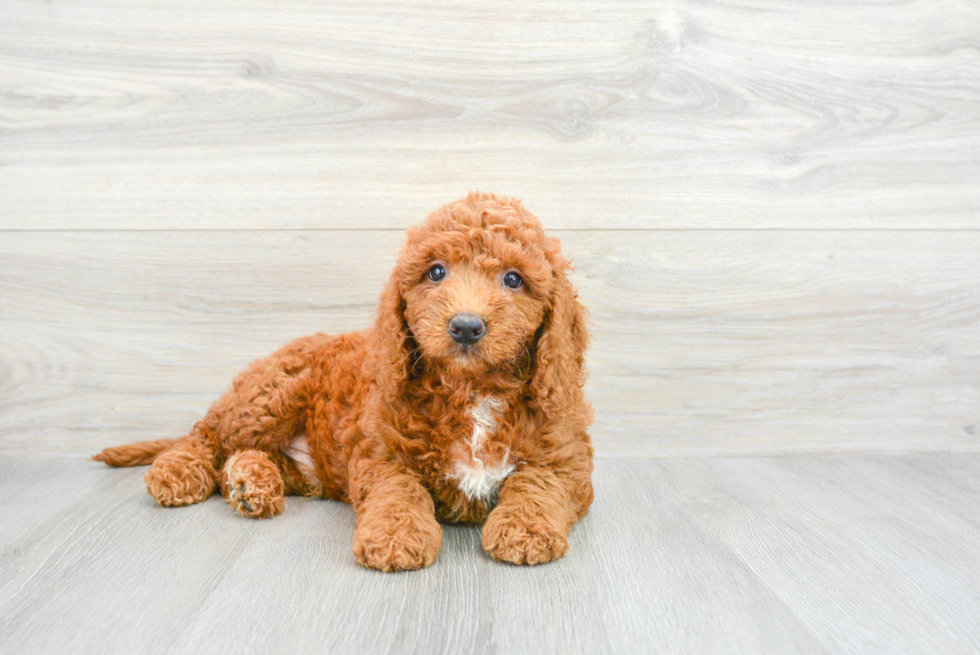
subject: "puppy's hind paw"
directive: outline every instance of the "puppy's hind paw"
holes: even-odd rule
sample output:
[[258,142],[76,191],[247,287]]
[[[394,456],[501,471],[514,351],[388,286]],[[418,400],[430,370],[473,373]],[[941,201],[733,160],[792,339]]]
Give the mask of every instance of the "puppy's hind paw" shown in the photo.
[[168,507],[182,506],[202,502],[215,491],[217,474],[210,462],[185,451],[169,451],[158,456],[144,477],[148,491],[161,506]]
[[242,516],[250,518],[270,518],[283,511],[285,502],[283,479],[278,469],[265,453],[255,450],[236,452],[226,463],[224,468],[225,478],[224,486],[226,501],[229,506]]

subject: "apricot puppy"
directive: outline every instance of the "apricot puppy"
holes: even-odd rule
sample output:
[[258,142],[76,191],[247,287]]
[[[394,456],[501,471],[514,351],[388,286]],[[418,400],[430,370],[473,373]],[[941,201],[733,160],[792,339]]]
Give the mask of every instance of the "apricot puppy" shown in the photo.
[[372,329],[334,336],[318,334],[294,341],[269,357],[252,362],[185,437],[109,448],[93,458],[116,467],[153,463],[145,478],[149,492],[161,506],[179,506],[200,502],[219,489],[229,505],[244,517],[265,518],[282,512],[285,495],[320,496],[352,503],[357,517],[353,549],[361,565],[385,571],[417,569],[434,563],[443,540],[440,521],[483,525],[483,548],[495,559],[520,564],[538,564],[561,557],[568,549],[568,533],[592,503],[593,448],[586,430],[593,412],[583,395],[586,315],[567,276],[569,266],[556,239],[546,236],[538,220],[516,201],[487,194],[473,194],[433,212],[421,225],[410,229]]

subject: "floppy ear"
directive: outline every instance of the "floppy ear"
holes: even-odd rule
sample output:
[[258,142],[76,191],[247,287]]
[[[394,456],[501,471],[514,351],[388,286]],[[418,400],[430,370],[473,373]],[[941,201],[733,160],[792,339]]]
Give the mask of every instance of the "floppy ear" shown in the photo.
[[408,329],[404,316],[404,300],[401,293],[396,275],[393,274],[382,294],[379,310],[375,325],[374,335],[377,352],[376,382],[385,399],[392,400],[399,396],[409,376],[412,349],[416,346],[408,333]]
[[586,378],[584,354],[589,342],[586,310],[577,299],[577,294],[566,275],[563,263],[554,268],[554,283],[550,307],[539,329],[531,389],[534,395],[534,403],[550,418],[554,418],[570,407],[582,397],[582,388]]

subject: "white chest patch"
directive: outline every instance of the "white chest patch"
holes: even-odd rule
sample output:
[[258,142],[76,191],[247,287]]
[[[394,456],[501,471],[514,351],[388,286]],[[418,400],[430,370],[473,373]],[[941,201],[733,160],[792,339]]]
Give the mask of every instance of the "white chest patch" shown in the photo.
[[460,491],[471,500],[491,501],[495,498],[502,483],[514,470],[514,465],[510,464],[506,455],[498,464],[491,466],[485,461],[486,453],[484,445],[488,437],[496,433],[497,421],[495,414],[502,408],[501,402],[491,397],[480,397],[469,412],[473,424],[470,442],[471,456],[469,460],[457,461],[450,477],[455,480]]

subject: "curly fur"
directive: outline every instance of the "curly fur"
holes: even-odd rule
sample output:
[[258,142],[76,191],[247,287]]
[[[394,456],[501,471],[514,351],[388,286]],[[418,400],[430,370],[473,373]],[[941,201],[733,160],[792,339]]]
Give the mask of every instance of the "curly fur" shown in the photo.
[[[361,565],[386,571],[417,569],[434,563],[443,538],[438,521],[483,524],[483,548],[496,560],[532,565],[561,557],[568,548],[567,534],[592,503],[592,447],[586,430],[593,413],[583,395],[585,350],[589,339],[585,313],[568,278],[569,261],[561,255],[559,241],[546,235],[539,222],[516,201],[487,194],[473,194],[433,212],[421,225],[410,229],[398,262],[383,293],[374,327],[365,331],[334,336],[319,334],[294,341],[269,357],[252,362],[186,437],[106,449],[94,458],[117,467],[153,463],[145,478],[149,492],[164,507],[201,502],[219,488],[230,506],[241,515],[265,519],[282,511],[285,495],[316,495],[352,503],[357,516],[353,550]],[[484,338],[467,349],[454,342],[447,330],[449,319],[461,312],[476,314],[487,322]],[[508,270],[517,272],[526,284],[514,290],[501,283]],[[435,262],[447,268],[446,278],[434,282],[426,275]]]

